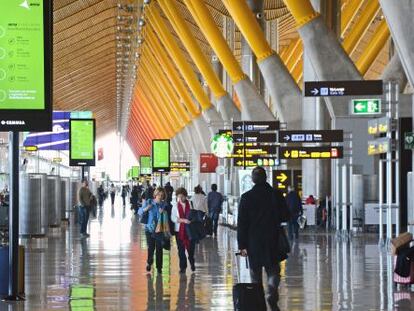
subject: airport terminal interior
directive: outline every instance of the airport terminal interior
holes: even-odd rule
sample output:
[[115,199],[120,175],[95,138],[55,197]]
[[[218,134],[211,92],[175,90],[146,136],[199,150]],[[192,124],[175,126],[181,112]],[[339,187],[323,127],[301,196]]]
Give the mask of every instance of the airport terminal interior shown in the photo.
[[414,0],[1,0],[0,5],[0,311],[89,310],[152,310],[327,311],[414,310],[414,129]]

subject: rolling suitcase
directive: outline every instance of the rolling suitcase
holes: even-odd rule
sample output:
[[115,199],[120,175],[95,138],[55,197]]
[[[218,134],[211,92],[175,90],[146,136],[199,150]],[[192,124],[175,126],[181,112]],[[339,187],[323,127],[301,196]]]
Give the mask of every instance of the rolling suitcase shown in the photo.
[[[237,283],[233,287],[233,295],[234,311],[266,311],[267,309],[264,292],[263,285],[255,283]],[[238,273],[239,282],[241,281],[241,265],[239,268],[238,261],[239,252],[236,255],[236,265]],[[246,264],[246,268],[248,271],[249,267],[247,256],[245,259]]]

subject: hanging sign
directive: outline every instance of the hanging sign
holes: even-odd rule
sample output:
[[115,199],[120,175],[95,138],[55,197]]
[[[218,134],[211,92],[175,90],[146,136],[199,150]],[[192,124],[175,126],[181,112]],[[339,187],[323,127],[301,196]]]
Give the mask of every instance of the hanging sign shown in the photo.
[[233,131],[257,132],[270,131],[274,131],[279,130],[280,126],[280,122],[278,121],[234,121],[233,124]]
[[280,158],[285,159],[334,159],[343,158],[343,147],[336,147],[280,147],[279,152]]
[[51,64],[52,56],[52,0],[2,0],[0,4],[0,131],[51,131],[52,127],[52,68]]
[[216,156],[219,158],[225,158],[231,156],[234,146],[232,135],[227,134],[229,133],[225,133],[223,134],[219,134],[215,135],[212,139],[211,146],[211,152]]
[[279,131],[279,143],[320,143],[339,142],[343,142],[344,135],[342,130],[299,130],[295,131]]
[[273,173],[273,187],[278,190],[285,194],[289,193],[288,192],[288,187],[291,186],[292,172],[291,170],[274,170]]
[[351,114],[356,115],[370,115],[381,114],[381,99],[353,99],[355,100],[351,100]]
[[190,162],[171,162],[170,167],[170,172],[189,172],[191,167],[190,164]]
[[200,154],[200,173],[215,173],[218,166],[218,158],[213,154]]
[[168,172],[170,169],[170,140],[153,140],[152,143],[152,168],[153,172]]
[[352,96],[375,95],[383,95],[383,80],[352,80],[350,81],[309,81],[305,82],[305,97],[319,97],[342,96]]
[[149,156],[140,156],[140,176],[149,176],[152,174],[151,157]]
[[379,138],[375,140],[368,141],[368,155],[377,155],[389,152],[389,150],[390,152],[392,147],[390,138],[384,137],[383,138]]
[[70,166],[95,166],[95,142],[96,136],[95,119],[70,119],[70,140],[69,144],[70,154]]

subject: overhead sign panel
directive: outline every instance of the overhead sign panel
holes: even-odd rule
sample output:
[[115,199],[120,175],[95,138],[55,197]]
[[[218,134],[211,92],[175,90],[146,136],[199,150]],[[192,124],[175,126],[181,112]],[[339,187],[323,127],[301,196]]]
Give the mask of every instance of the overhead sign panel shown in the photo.
[[354,99],[356,100],[351,100],[351,114],[356,115],[372,115],[381,114],[381,99]]
[[245,167],[257,167],[255,166],[272,167],[279,166],[280,162],[278,157],[267,157],[257,156],[253,156],[250,158],[245,157],[245,161],[241,158],[237,158],[233,159],[233,162],[234,166]]
[[52,0],[34,0],[30,1],[14,0],[8,0],[0,2],[0,131],[50,131],[52,127],[52,81],[51,77],[52,41]]
[[288,187],[291,186],[292,182],[292,171],[290,170],[274,170],[273,173],[273,187],[286,194],[288,193]]
[[233,139],[235,143],[243,143],[245,139],[246,144],[247,143],[274,143],[277,141],[277,137],[276,133],[269,133],[251,132],[247,132],[243,137],[243,134],[233,134]]
[[152,168],[151,157],[149,156],[140,156],[140,175],[143,176],[147,176],[152,174]]
[[153,140],[152,143],[152,166],[153,172],[168,172],[170,168],[170,140]]
[[191,168],[190,163],[191,162],[171,162],[170,167],[170,172],[189,172]]
[[343,130],[300,130],[296,131],[279,131],[279,142],[282,143],[322,143],[339,142],[343,142]]
[[251,146],[247,146],[247,144],[244,148],[242,144],[241,146],[235,146],[234,151],[235,155],[243,155],[243,154],[247,157],[254,155],[259,155],[263,156],[266,155],[273,155],[277,154],[277,148],[275,145],[257,146],[259,145]]
[[70,119],[70,143],[69,141],[70,149],[70,166],[95,166],[95,136],[96,138],[95,119]]
[[358,80],[356,81],[311,81],[305,82],[305,97],[319,97],[342,96],[352,96],[375,95],[383,95],[383,80]]
[[280,122],[278,121],[237,121],[233,122],[233,131],[258,132],[257,131],[261,132],[266,131],[274,131],[279,130],[280,126]]
[[279,154],[280,158],[285,159],[334,159],[343,158],[343,147],[337,146],[339,147],[280,147]]

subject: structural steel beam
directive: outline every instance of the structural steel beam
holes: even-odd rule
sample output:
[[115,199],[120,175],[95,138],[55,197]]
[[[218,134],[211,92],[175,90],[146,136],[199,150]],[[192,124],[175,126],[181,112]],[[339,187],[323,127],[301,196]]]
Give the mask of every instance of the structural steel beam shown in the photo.
[[183,55],[178,45],[174,40],[173,36],[168,30],[157,9],[152,2],[148,11],[152,25],[156,31],[164,45],[166,46],[172,58],[176,64],[196,99],[201,106],[203,110],[209,109],[212,106],[200,83],[197,77],[189,64]]
[[396,1],[386,0],[380,0],[380,3],[390,29],[392,36],[405,71],[412,86],[414,86],[414,18],[413,20],[414,12],[414,0],[400,0]]
[[249,7],[245,1],[223,0],[225,6],[234,20],[239,29],[249,44],[256,56],[259,67],[275,105],[277,115],[281,121],[288,123],[288,126],[296,126],[300,125],[301,119],[301,105],[302,101],[300,89],[277,54],[271,48],[267,41],[264,33]]

